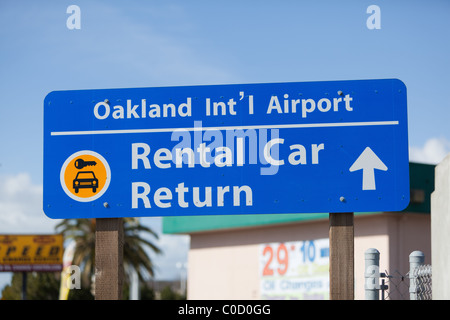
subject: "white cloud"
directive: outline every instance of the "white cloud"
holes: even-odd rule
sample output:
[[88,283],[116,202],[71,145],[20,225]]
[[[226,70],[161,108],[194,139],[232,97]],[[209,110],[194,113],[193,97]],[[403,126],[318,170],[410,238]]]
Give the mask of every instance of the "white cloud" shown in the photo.
[[443,138],[432,138],[428,139],[422,147],[410,146],[409,153],[410,161],[414,162],[434,164],[438,164],[444,159],[446,155],[450,153],[450,142]]
[[42,209],[42,195],[43,191],[41,185],[33,184],[29,173],[20,173],[15,175],[4,175],[0,176],[0,233],[6,234],[33,233],[54,233],[54,227],[59,220],[52,220],[46,217]]

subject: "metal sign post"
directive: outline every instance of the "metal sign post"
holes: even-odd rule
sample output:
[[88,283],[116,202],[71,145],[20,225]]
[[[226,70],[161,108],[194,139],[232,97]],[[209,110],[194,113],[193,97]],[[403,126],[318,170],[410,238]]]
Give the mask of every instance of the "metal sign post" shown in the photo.
[[95,300],[122,300],[123,276],[123,218],[101,218],[96,220],[95,260]]
[[330,300],[354,300],[354,213],[329,213],[329,220],[330,261]]

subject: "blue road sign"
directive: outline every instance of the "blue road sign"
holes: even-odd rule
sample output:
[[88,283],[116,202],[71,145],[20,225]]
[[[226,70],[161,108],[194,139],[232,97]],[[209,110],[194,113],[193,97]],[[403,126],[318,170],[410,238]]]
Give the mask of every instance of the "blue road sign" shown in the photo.
[[409,202],[409,174],[406,87],[399,79],[253,84],[62,91],[50,92],[44,101],[44,211],[50,218],[70,218],[242,214],[332,212],[401,211]]

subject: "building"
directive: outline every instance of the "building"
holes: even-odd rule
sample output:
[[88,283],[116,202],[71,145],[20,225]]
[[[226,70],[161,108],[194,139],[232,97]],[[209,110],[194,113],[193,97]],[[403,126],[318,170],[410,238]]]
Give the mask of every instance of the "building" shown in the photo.
[[[190,234],[190,248],[188,256],[188,274],[187,299],[329,299],[329,238],[329,213],[321,214],[290,214],[164,217],[163,222],[163,232],[171,234]],[[425,263],[431,263],[431,240],[430,195],[434,188],[434,165],[410,163],[410,176],[411,202],[403,212],[380,212],[354,213],[354,253],[355,299],[364,299],[364,252],[369,248],[376,248],[380,253],[380,271],[407,273],[409,268],[409,254],[417,249],[425,253]]]

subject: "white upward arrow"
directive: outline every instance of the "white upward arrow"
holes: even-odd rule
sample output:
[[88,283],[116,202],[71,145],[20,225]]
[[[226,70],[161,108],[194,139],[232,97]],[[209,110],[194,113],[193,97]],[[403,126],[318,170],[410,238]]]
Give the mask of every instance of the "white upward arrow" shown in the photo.
[[350,168],[349,171],[352,172],[363,169],[363,181],[362,190],[376,190],[374,170],[376,169],[384,171],[388,170],[387,166],[383,163],[375,153],[368,146],[357,159]]

